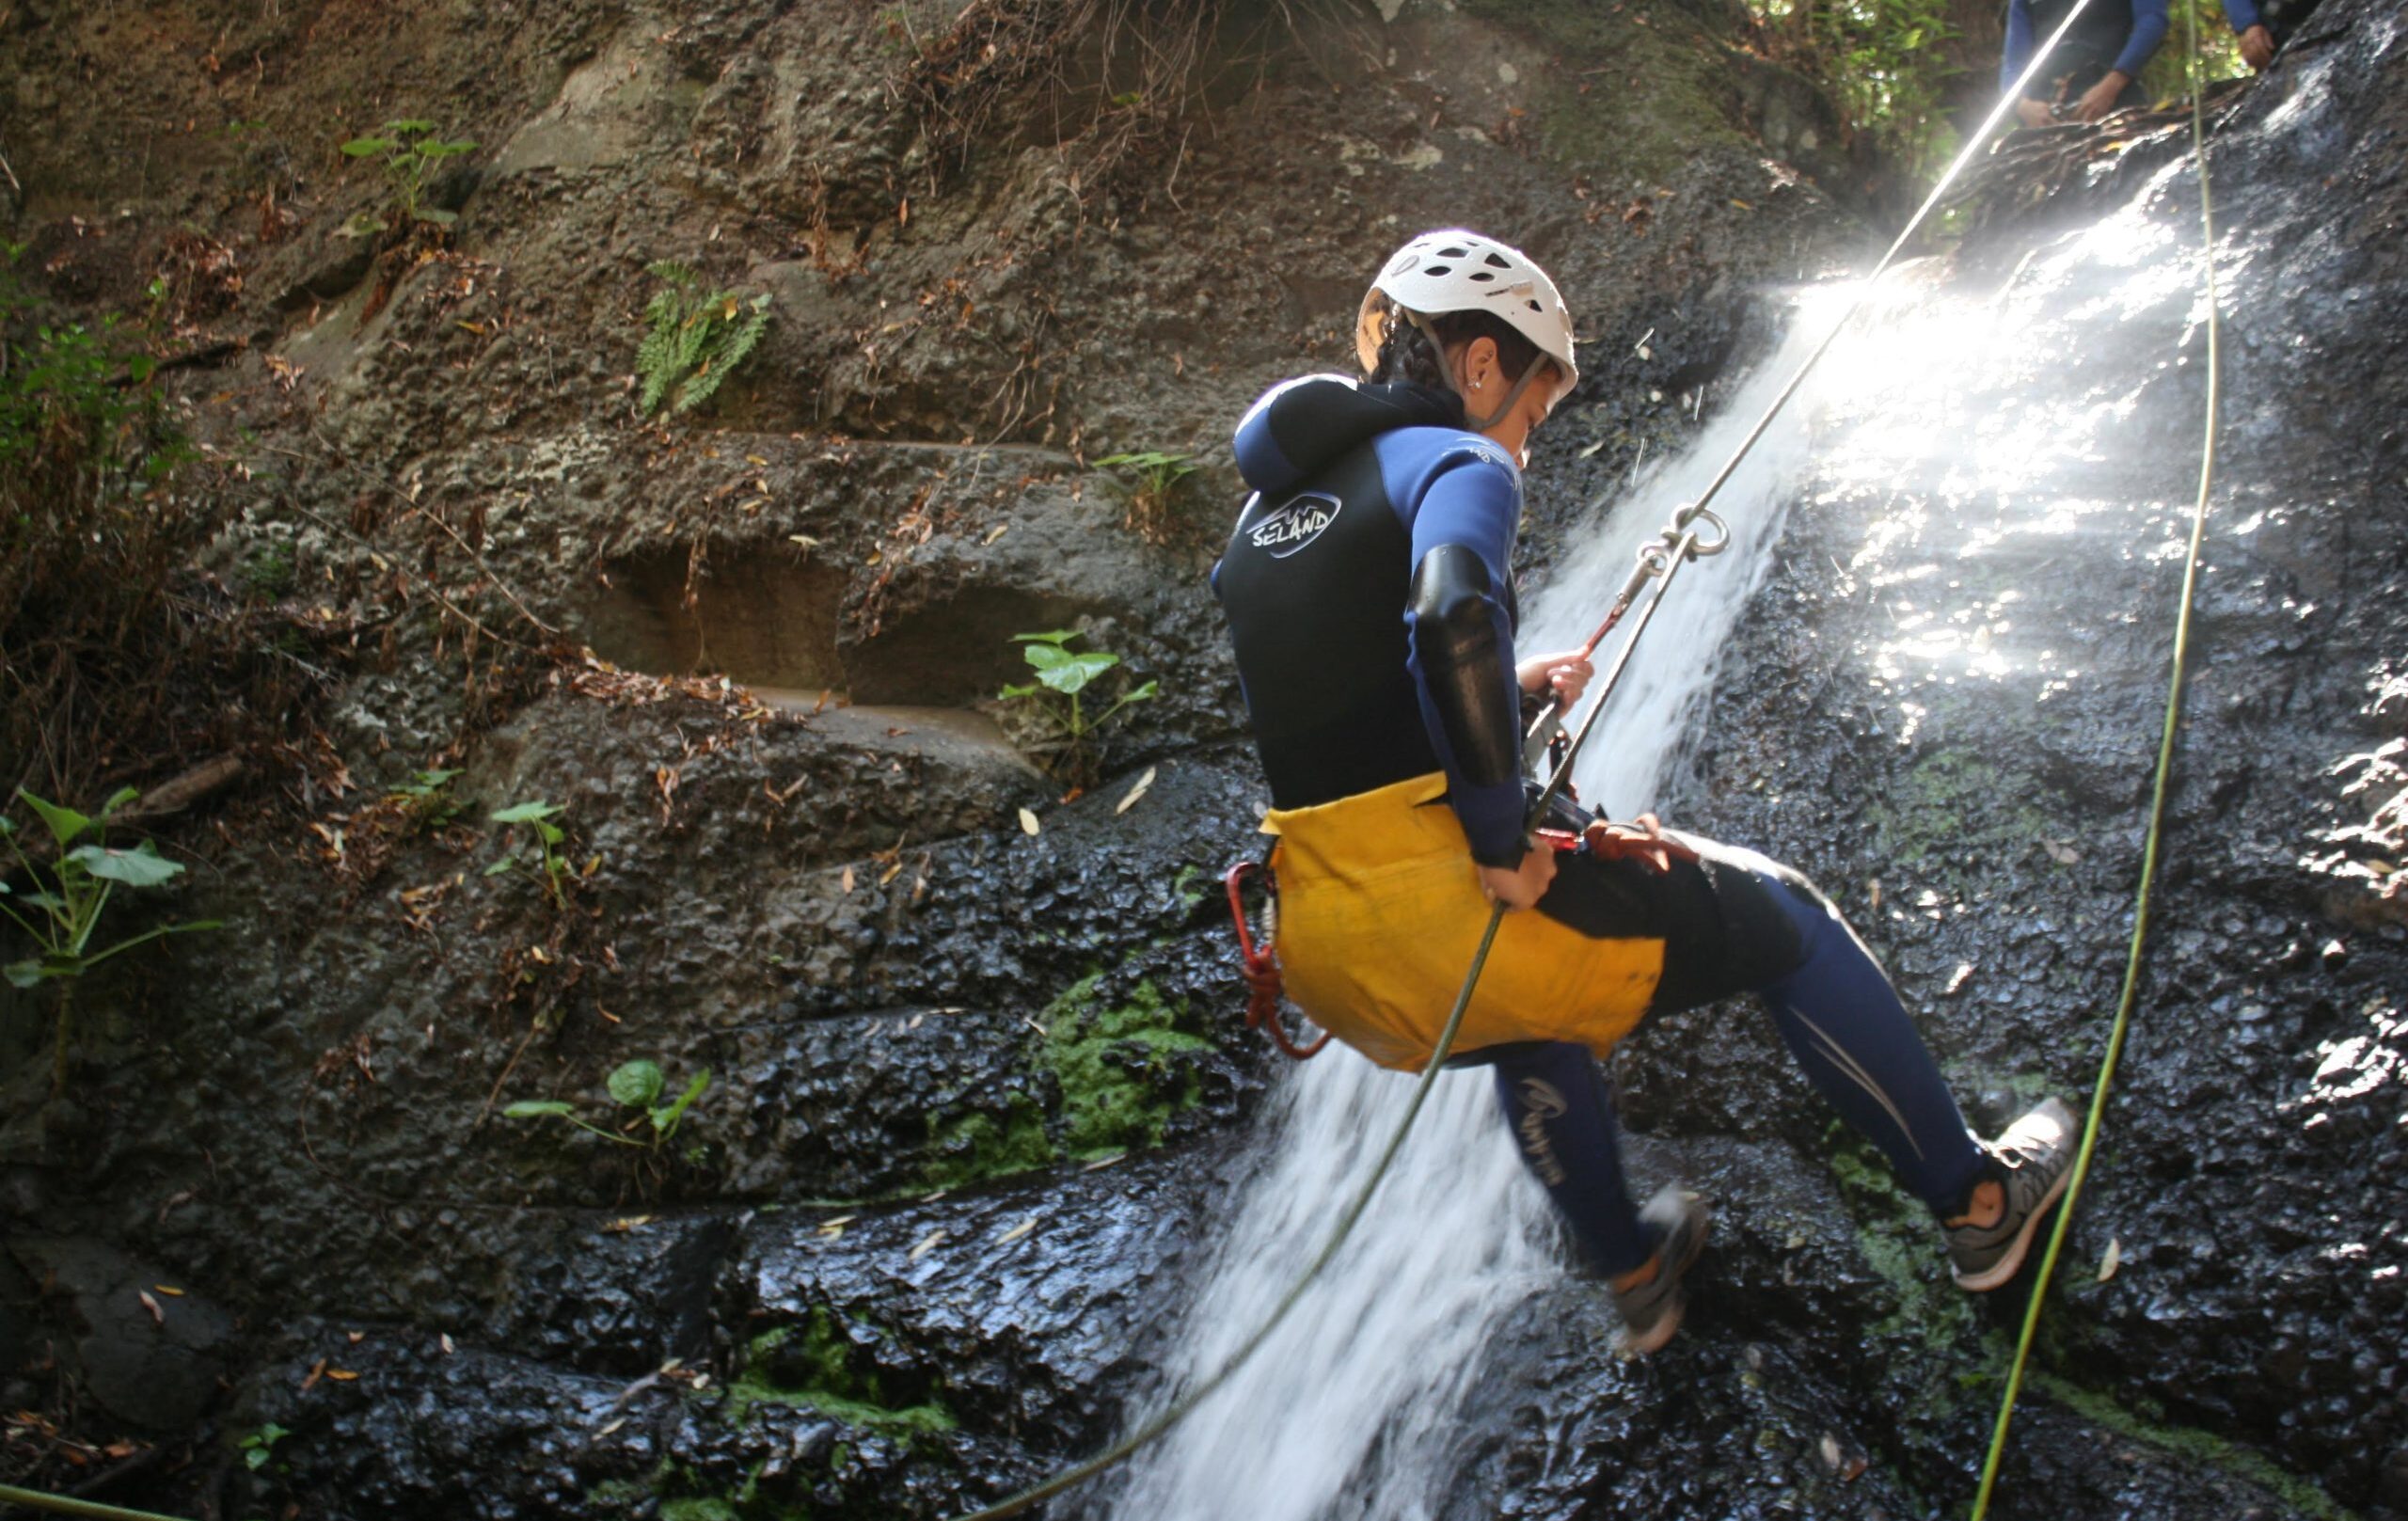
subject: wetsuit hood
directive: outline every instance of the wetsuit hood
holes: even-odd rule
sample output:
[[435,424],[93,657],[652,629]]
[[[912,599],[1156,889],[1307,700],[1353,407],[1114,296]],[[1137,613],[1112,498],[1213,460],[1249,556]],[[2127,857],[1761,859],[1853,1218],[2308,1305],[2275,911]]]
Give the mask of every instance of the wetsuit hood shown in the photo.
[[1452,394],[1412,384],[1372,384],[1336,374],[1317,374],[1288,381],[1265,393],[1241,420],[1235,438],[1236,462],[1248,487],[1273,497],[1289,492],[1376,436],[1397,429],[1416,426],[1464,427],[1463,403]]

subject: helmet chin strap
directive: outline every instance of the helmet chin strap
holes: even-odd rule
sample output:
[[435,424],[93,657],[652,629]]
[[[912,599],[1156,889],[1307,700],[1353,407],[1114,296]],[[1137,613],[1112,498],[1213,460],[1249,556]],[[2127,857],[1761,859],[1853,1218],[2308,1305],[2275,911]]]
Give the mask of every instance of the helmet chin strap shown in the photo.
[[1427,338],[1439,359],[1439,368],[1450,388],[1464,404],[1468,431],[1483,433],[1510,413],[1537,376],[1542,366],[1536,358],[1527,366],[1521,377],[1513,383],[1500,403],[1483,417],[1472,413],[1470,401],[1448,362],[1446,346],[1431,323],[1420,312],[1400,308],[1410,323]]

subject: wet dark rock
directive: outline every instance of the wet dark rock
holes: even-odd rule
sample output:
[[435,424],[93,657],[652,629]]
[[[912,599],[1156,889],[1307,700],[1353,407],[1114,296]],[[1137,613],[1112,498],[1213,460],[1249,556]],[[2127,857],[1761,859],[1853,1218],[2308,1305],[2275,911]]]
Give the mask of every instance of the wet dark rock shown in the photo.
[[148,1431],[167,1432],[194,1424],[218,1400],[218,1380],[240,1355],[235,1320],[209,1299],[183,1290],[164,1271],[90,1238],[19,1234],[7,1237],[4,1246],[21,1276],[10,1275],[18,1286],[39,1295],[39,1309],[11,1292],[9,1340],[22,1352],[40,1338],[65,1361],[73,1378],[91,1398],[124,1420]]

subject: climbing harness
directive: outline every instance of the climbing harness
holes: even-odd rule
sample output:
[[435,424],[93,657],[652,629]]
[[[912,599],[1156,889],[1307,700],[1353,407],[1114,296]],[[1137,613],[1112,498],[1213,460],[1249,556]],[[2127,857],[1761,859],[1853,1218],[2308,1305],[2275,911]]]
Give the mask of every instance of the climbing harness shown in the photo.
[[[1298,1061],[1311,1058],[1330,1044],[1327,1031],[1307,1044],[1299,1045],[1286,1029],[1280,1012],[1284,991],[1275,954],[1276,912],[1275,880],[1268,860],[1261,862],[1244,860],[1228,867],[1224,879],[1238,942],[1243,979],[1248,990],[1246,1024],[1266,1032],[1280,1054]],[[1249,878],[1259,875],[1266,894],[1262,933],[1259,939],[1253,934],[1244,900],[1244,888]]]
[[2205,135],[2195,10],[2186,8],[2188,54],[2185,66],[2192,105],[2192,147],[2199,181],[2203,274],[2206,299],[2205,417],[2201,460],[2173,642],[2170,674],[2123,983],[2074,1163],[2029,1296],[1972,1509],[1971,1521],[1984,1521],[1988,1510],[2041,1310],[2094,1154],[2106,1102],[2134,1010],[2184,689],[2191,628],[2217,442],[2220,387],[2220,326],[2211,190]]
[[[1806,356],[1695,501],[1682,506],[1657,539],[1640,549],[1637,565],[1585,648],[1592,652],[1631,610],[1651,579],[1656,583],[1590,703],[1588,712],[1526,815],[1526,833],[1545,819],[1656,608],[1683,564],[1727,545],[1728,527],[1707,508],[1866,299],[1865,290],[1889,267],[2092,1],[2078,0],[1984,119],[1870,273],[1842,315]],[[1156,1416],[1097,1455],[959,1521],[1002,1521],[1094,1477],[1165,1434],[1228,1382],[1272,1336],[1351,1236],[1417,1121],[1436,1077],[1446,1064],[1507,911],[1501,903],[1493,909],[1455,1001],[1403,1112],[1367,1179],[1346,1205],[1320,1248],[1262,1321],[1221,1365]],[[1560,728],[1561,703],[1554,703],[1532,730]]]

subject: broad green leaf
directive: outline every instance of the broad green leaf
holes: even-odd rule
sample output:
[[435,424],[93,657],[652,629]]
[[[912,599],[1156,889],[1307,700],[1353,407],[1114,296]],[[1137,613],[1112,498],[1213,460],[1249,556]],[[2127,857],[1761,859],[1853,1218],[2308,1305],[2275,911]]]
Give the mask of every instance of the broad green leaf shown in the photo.
[[1040,684],[1035,683],[1006,685],[999,691],[999,698],[1007,700],[1022,698],[1034,695],[1043,689]]
[[98,816],[103,823],[112,817],[120,809],[139,797],[138,789],[127,785],[112,795],[103,804]]
[[1032,644],[1024,650],[1024,658],[1029,665],[1041,673],[1061,666],[1072,658],[1071,653],[1057,645],[1046,644]]
[[659,1066],[652,1061],[640,1059],[623,1065],[612,1072],[607,1081],[608,1089],[613,1099],[624,1106],[648,1108],[656,1101],[665,1085],[665,1077]]
[[135,355],[128,360],[129,377],[133,383],[138,386],[148,383],[155,374],[157,368],[157,360],[148,355]]
[[24,895],[24,900],[28,905],[47,911],[65,911],[68,908],[67,902],[55,894],[48,891],[40,891]]
[[77,848],[71,854],[94,877],[113,880],[136,888],[160,885],[184,871],[182,863],[160,857],[151,842],[146,841],[128,850],[88,845]]
[[574,1106],[567,1101],[521,1101],[511,1104],[502,1112],[506,1117],[569,1117],[574,1115]]
[[562,812],[562,808],[539,800],[519,804],[490,814],[493,822],[510,824],[531,822],[548,818]]
[[1158,689],[1158,681],[1149,680],[1126,694],[1120,701],[1124,704],[1149,700],[1157,695]]
[[400,135],[418,135],[435,132],[436,124],[434,120],[425,119],[402,119],[388,121],[384,127],[385,132]]
[[53,835],[55,842],[62,849],[91,826],[91,819],[79,812],[52,803],[20,787],[18,793],[42,818]]
[[341,145],[341,152],[347,156],[357,158],[387,151],[402,145],[389,138],[379,136],[366,136],[350,140]]
[[1067,641],[1080,637],[1080,631],[1073,629],[1058,629],[1052,631],[1038,633],[1022,633],[1012,636],[1012,642],[1018,642],[1059,645]]
[[484,867],[482,875],[487,877],[497,876],[510,869],[515,863],[516,859],[515,855],[506,855]]
[[8,964],[0,971],[10,984],[22,990],[30,989],[39,985],[43,979],[43,973],[39,962],[34,960],[24,960]]
[[711,1085],[712,1071],[706,1068],[700,1070],[678,1098],[670,1104],[654,1110],[652,1117],[656,1131],[664,1135],[673,1133],[685,1114]]
[[1046,686],[1066,694],[1078,693],[1097,676],[1119,663],[1117,656],[1098,652],[1087,652],[1066,658],[1065,662],[1040,672],[1039,678]]
[[538,818],[534,822],[535,827],[543,840],[548,845],[558,846],[565,839],[564,831],[546,819]]
[[13,820],[4,816],[0,816],[0,835],[7,835],[13,834],[17,829]]

